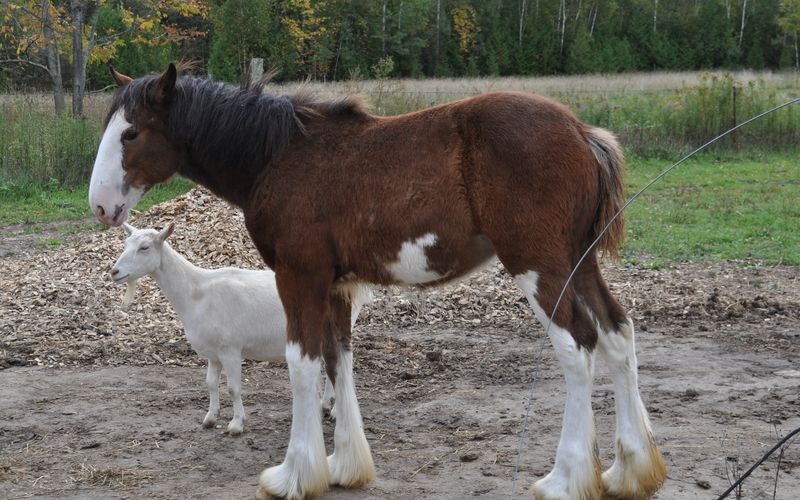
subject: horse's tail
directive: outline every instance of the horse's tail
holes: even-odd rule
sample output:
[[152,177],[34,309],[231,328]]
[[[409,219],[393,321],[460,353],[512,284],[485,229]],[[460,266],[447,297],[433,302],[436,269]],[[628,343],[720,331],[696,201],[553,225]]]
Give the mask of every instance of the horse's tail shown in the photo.
[[586,139],[599,164],[599,201],[593,229],[593,239],[597,238],[610,221],[611,224],[598,242],[599,249],[603,251],[604,255],[617,259],[619,248],[625,237],[624,222],[622,214],[611,222],[624,203],[625,199],[623,176],[625,169],[625,164],[623,152],[616,137],[608,131],[602,128],[588,127],[586,133]]

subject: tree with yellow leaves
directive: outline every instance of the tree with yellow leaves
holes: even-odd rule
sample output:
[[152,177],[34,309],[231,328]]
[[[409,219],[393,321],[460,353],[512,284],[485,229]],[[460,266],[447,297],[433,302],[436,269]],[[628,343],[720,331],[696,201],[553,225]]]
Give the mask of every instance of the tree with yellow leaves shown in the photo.
[[[106,62],[113,57],[120,45],[123,33],[134,33],[133,43],[148,43],[168,36],[169,32],[165,20],[172,16],[205,16],[208,11],[205,0],[142,0],[133,7],[124,7],[121,2],[110,6],[107,0],[1,0],[0,5],[0,18],[3,22],[0,31],[0,65],[15,65],[46,71],[52,83],[55,108],[58,114],[65,110],[65,98],[62,75],[62,62],[71,63],[73,76],[72,87],[72,114],[77,117],[83,117],[83,101],[86,85],[87,67],[90,61]],[[98,37],[97,27],[101,9],[122,9],[125,28],[117,33],[104,33]]]
[[465,55],[469,53],[473,47],[480,32],[480,27],[477,21],[477,14],[474,7],[463,3],[452,8],[451,12],[453,29],[457,36],[460,51]]

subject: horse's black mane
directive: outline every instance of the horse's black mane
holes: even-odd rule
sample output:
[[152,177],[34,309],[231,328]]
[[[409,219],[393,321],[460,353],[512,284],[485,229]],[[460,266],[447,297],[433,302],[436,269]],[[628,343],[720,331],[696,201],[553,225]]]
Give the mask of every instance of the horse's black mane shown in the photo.
[[[255,175],[271,160],[281,156],[294,132],[304,132],[304,120],[322,116],[347,115],[360,115],[364,113],[359,100],[352,97],[329,101],[316,100],[313,95],[301,91],[293,96],[276,96],[263,91],[260,83],[241,88],[218,82],[183,75],[177,82],[173,97],[169,104],[169,133],[174,139],[186,143],[201,161],[212,161],[227,165],[235,165]],[[117,109],[146,104],[149,90],[159,75],[152,75],[131,81],[115,94],[109,116]]]

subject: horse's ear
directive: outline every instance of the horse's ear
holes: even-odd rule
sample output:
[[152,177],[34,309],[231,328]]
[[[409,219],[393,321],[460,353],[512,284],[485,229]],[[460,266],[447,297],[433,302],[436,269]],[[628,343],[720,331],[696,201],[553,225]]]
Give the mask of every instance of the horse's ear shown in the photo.
[[159,76],[150,90],[150,97],[156,102],[160,104],[167,104],[171,98],[174,91],[177,79],[177,67],[172,63],[170,63],[166,71]]
[[173,233],[175,226],[174,222],[171,222],[168,226],[159,233],[157,239],[161,242],[163,242]]
[[133,226],[127,223],[123,223],[123,227],[127,234],[130,235],[132,234],[135,229]]
[[132,78],[117,72],[113,67],[113,66],[109,64],[109,69],[112,76],[119,87],[125,86],[132,81]]

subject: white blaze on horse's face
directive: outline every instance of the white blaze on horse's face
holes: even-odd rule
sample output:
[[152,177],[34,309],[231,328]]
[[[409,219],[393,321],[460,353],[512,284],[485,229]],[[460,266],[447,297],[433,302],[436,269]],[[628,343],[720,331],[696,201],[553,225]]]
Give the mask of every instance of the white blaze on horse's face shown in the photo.
[[89,190],[89,204],[92,211],[101,222],[108,225],[119,226],[127,219],[129,211],[135,206],[145,193],[144,189],[130,186],[126,181],[123,166],[123,143],[122,136],[125,131],[131,128],[132,124],[125,119],[124,109],[120,109],[111,117],[101,140],[91,178]]
[[409,285],[426,283],[442,279],[442,275],[434,271],[429,270],[428,263],[428,259],[424,249],[434,246],[437,240],[437,236],[432,233],[428,233],[423,236],[411,241],[404,242],[398,254],[398,260],[388,265],[388,269],[395,280],[400,283]]

